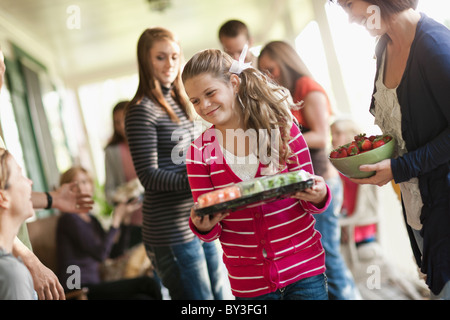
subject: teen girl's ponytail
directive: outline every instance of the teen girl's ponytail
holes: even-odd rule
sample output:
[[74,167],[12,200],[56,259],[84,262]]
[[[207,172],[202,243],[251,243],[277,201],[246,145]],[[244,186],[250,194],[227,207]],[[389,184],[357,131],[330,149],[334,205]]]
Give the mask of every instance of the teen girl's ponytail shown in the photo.
[[[265,148],[264,152],[259,154],[264,154],[273,159],[278,158],[277,169],[282,169],[287,162],[287,160],[292,154],[289,146],[290,136],[290,131],[293,121],[293,117],[290,111],[290,95],[288,90],[275,84],[272,80],[258,70],[253,68],[248,68],[239,73],[240,83],[237,98],[239,103],[242,107],[243,117],[248,129],[254,129],[258,135],[259,149]],[[264,162],[267,159],[259,159]]]

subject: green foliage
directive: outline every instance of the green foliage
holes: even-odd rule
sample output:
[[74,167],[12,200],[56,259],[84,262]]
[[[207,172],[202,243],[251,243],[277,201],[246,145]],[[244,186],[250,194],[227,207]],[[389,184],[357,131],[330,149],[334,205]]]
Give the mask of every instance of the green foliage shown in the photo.
[[107,217],[111,216],[111,215],[113,211],[113,206],[109,204],[106,200],[105,194],[104,191],[104,185],[102,185],[97,181],[99,180],[95,180],[94,185],[94,194],[93,199],[95,203],[95,208],[94,208],[96,212],[99,216]]

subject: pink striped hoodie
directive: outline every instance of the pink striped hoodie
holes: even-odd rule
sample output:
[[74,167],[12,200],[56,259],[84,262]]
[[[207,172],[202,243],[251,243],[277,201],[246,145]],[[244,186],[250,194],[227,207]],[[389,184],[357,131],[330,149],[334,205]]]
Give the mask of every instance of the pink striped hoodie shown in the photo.
[[[238,297],[253,297],[269,293],[302,279],[323,273],[325,269],[325,254],[320,240],[321,234],[314,228],[315,220],[312,214],[323,212],[329,205],[332,196],[328,186],[327,201],[324,207],[320,209],[308,202],[289,198],[253,207],[249,207],[233,212],[206,234],[200,234],[190,220],[190,228],[202,240],[208,242],[219,239],[223,249],[223,259],[228,271],[228,275],[233,294]],[[226,163],[213,129],[206,131],[190,145],[187,155],[187,171],[193,197],[195,203],[201,194],[228,186],[241,181]],[[283,172],[301,170],[314,174],[308,147],[298,127],[294,123],[290,133],[292,137],[289,144],[294,154]],[[262,165],[260,164],[255,177],[260,177]]]

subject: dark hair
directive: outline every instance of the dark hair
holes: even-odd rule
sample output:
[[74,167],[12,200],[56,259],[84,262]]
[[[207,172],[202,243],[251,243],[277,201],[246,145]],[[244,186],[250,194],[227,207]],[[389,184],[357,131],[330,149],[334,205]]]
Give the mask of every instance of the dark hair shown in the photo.
[[[383,17],[390,16],[408,9],[416,9],[418,4],[419,0],[362,0],[368,3],[378,6]],[[334,2],[339,4],[343,3],[345,6],[346,0],[329,0],[330,2]]]
[[[115,126],[113,126],[113,134],[108,143],[107,146],[114,145],[121,143],[126,141],[126,137],[122,135],[117,131]],[[112,114],[113,122],[114,124],[114,116],[117,112],[121,111],[125,111],[126,108],[129,103],[129,101],[121,101],[117,103],[113,109]]]
[[[149,57],[150,50],[156,41],[165,40],[169,40],[179,44],[178,40],[174,34],[168,30],[163,28],[156,27],[146,29],[141,35],[138,41],[137,50],[137,56],[139,75],[139,84],[135,95],[127,107],[126,112],[128,112],[128,109],[139,103],[146,96],[154,102],[163,107],[170,117],[172,121],[178,123],[179,118],[164,97],[159,81],[154,77],[152,64]],[[171,94],[175,101],[180,104],[181,108],[185,113],[190,121],[193,119],[193,114],[192,106],[187,98],[181,78],[181,64],[181,60],[178,74],[172,85]],[[182,55],[181,53],[180,60]]]
[[245,34],[245,35],[249,40],[250,36],[249,30],[246,24],[239,20],[229,20],[226,22],[220,27],[218,37],[219,35],[219,39],[224,36],[225,37],[230,37],[234,38],[240,34]]

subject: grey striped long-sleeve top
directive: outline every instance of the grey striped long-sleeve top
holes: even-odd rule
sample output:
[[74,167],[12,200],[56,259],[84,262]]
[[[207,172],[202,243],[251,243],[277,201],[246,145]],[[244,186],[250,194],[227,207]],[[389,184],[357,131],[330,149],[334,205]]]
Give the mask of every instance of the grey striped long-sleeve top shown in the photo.
[[173,123],[164,108],[145,97],[138,105],[131,106],[126,116],[125,123],[126,132],[132,157],[136,172],[145,190],[143,209],[143,243],[154,246],[164,246],[184,243],[192,240],[194,236],[189,227],[189,220],[190,212],[193,202],[186,171],[185,158],[185,153],[193,137],[193,123],[189,121],[185,113],[169,94],[165,93],[165,97],[179,118],[181,123]]

